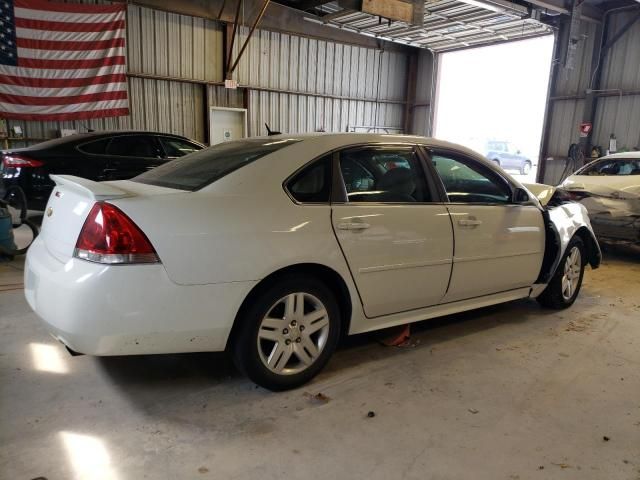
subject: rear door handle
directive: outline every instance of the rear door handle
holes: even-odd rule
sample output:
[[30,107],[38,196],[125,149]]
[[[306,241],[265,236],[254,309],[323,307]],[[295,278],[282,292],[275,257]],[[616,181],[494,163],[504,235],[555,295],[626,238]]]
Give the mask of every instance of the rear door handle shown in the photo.
[[370,228],[370,224],[362,222],[342,222],[337,225],[337,228],[341,230],[362,230]]
[[473,219],[462,219],[458,221],[459,226],[470,227],[474,227],[478,226],[482,224],[482,221]]

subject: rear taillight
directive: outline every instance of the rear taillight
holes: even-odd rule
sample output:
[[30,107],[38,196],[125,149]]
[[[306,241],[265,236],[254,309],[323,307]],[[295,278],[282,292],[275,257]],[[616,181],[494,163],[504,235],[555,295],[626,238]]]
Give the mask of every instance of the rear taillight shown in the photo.
[[41,167],[45,164],[42,161],[30,158],[26,156],[22,155],[2,155],[2,161],[3,165],[7,168],[32,168]]
[[155,250],[147,237],[133,221],[117,207],[108,203],[98,202],[92,208],[80,232],[74,252],[74,257],[98,263],[109,264],[156,263],[160,261]]

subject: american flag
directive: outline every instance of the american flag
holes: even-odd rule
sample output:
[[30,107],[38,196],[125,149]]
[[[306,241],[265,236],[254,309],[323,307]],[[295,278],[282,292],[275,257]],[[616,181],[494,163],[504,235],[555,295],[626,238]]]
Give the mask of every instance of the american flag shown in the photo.
[[124,115],[129,115],[128,106],[125,55],[125,4],[93,5],[49,2],[45,0],[0,0],[0,117],[14,119],[37,120],[72,120]]

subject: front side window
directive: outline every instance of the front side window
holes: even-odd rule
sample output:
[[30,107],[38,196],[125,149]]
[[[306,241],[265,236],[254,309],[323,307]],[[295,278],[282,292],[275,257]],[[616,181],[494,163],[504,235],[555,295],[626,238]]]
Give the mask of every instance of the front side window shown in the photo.
[[340,167],[349,202],[374,202],[407,203],[424,202],[429,201],[429,196],[422,167],[413,147],[403,147],[360,147],[343,150],[340,154]]
[[601,176],[609,176],[640,175],[640,159],[606,159],[595,162],[583,168],[581,171],[577,172],[578,175]]
[[172,158],[178,158],[190,153],[197,151],[202,148],[197,145],[180,139],[169,137],[158,137],[161,143],[167,157]]
[[137,182],[170,188],[193,191],[197,190],[262,157],[300,141],[296,139],[275,140],[271,139],[257,138],[259,139],[246,139],[221,143],[168,162],[132,179]]
[[107,148],[106,153],[109,155],[118,156],[154,158],[159,156],[159,150],[152,137],[144,135],[128,135],[124,136],[113,137]]
[[330,199],[331,187],[331,163],[332,155],[328,155],[306,167],[289,181],[286,187],[292,197],[297,201],[303,203],[328,203]]
[[459,203],[493,203],[506,204],[511,202],[511,190],[506,182],[498,176],[480,164],[469,159],[455,158],[446,154],[433,153],[431,157],[434,166],[441,179],[450,202]]

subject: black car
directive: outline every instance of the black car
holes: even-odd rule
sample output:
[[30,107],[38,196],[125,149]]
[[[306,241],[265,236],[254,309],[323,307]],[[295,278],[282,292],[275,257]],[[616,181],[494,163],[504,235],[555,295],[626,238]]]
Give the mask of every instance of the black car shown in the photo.
[[34,210],[43,210],[55,183],[49,178],[49,174],[64,174],[82,177],[97,181],[129,179],[157,166],[167,161],[204,148],[204,145],[181,136],[151,132],[131,131],[120,131],[116,132],[97,132],[78,134],[46,141],[29,147],[2,151],[0,159],[0,177],[5,185],[0,185],[0,199],[8,186],[17,185],[24,190],[28,203],[28,208]]

